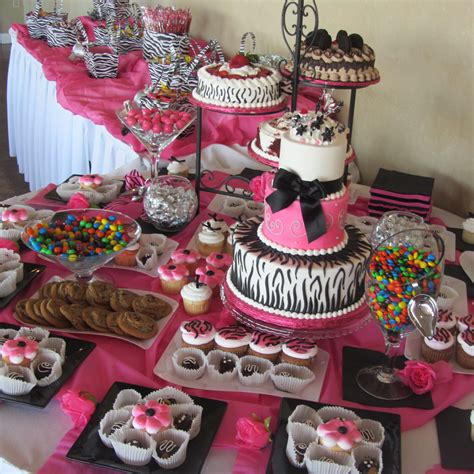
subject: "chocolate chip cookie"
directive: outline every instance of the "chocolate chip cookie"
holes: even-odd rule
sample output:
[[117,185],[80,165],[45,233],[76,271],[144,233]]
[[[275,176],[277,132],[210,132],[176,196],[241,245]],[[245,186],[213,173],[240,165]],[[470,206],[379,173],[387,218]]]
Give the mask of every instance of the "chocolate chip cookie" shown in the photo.
[[122,289],[117,289],[113,294],[110,300],[110,305],[114,311],[120,312],[127,311],[133,311],[133,302],[138,296],[134,293],[130,291]]
[[146,294],[148,295],[138,296],[133,302],[133,307],[134,311],[141,313],[153,318],[154,320],[158,320],[169,315],[172,309],[170,304],[151,294]]
[[109,303],[112,296],[116,289],[111,285],[102,281],[97,280],[89,284],[86,293],[86,299],[91,305],[95,306],[99,306],[110,307]]
[[123,331],[128,335],[141,339],[148,339],[156,335],[158,331],[157,325],[154,319],[144,314],[136,312],[122,312],[118,318],[118,325],[122,331]]
[[105,308],[99,307],[88,307],[84,309],[82,314],[84,322],[92,329],[99,332],[106,333],[110,332],[106,320],[109,310]]
[[87,325],[83,320],[83,310],[87,307],[78,303],[72,303],[74,304],[60,306],[60,310],[61,314],[65,317],[74,328],[82,331],[86,331],[90,329]]
[[118,325],[118,318],[120,314],[121,313],[115,312],[109,312],[109,313],[106,318],[106,323],[111,332],[125,337],[126,333],[122,331]]
[[71,303],[77,303],[82,304],[86,302],[86,292],[88,288],[87,284],[75,281],[72,281],[67,284],[65,291],[67,300]]

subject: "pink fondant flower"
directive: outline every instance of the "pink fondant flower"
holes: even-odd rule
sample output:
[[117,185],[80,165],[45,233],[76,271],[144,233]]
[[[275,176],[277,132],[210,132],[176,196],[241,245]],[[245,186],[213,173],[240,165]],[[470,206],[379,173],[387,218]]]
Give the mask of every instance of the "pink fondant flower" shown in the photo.
[[348,451],[352,449],[355,443],[362,441],[362,435],[353,421],[343,421],[339,419],[333,419],[318,426],[317,431],[318,436],[321,438],[321,443],[325,446],[331,448],[336,446],[346,451]]
[[249,185],[250,189],[253,193],[253,201],[264,202],[264,196],[266,180],[267,173],[262,173],[261,175],[254,178],[250,181]]
[[67,207],[71,209],[80,209],[89,208],[90,204],[86,197],[82,194],[82,193],[78,192],[71,196],[71,197],[67,204]]
[[206,263],[213,267],[218,269],[225,268],[230,266],[232,262],[232,257],[228,254],[227,253],[223,254],[215,252],[211,254],[206,258]]
[[433,364],[425,363],[427,362],[411,360],[406,362],[405,366],[403,370],[397,370],[396,374],[405,385],[409,386],[412,391],[416,394],[422,394],[431,391],[434,387],[436,383],[444,383],[452,379],[452,369],[449,363],[443,361],[439,361]]
[[189,263],[195,263],[198,259],[199,261],[200,256],[198,253],[193,250],[187,249],[178,249],[174,251],[173,252],[171,256],[171,257],[174,263],[180,264]]
[[132,423],[134,428],[144,430],[150,434],[155,434],[169,427],[172,421],[171,408],[169,405],[163,404],[153,400],[149,400],[144,404],[139,404],[134,407],[132,411],[133,420]]
[[84,175],[79,178],[79,183],[84,186],[88,187],[93,186],[100,186],[103,182],[103,177],[97,174],[92,174],[90,175]]
[[81,428],[85,426],[90,418],[96,407],[96,401],[94,396],[86,391],[69,390],[59,398],[62,410],[71,417],[75,427],[79,427]]
[[165,280],[180,280],[185,277],[189,275],[189,271],[184,265],[174,264],[170,264],[166,265],[163,265],[158,268],[158,273],[161,278]]
[[212,289],[221,284],[224,280],[225,276],[224,272],[211,266],[207,265],[206,266],[200,267],[196,269],[196,273],[199,277],[199,281],[208,285]]
[[271,441],[270,422],[270,417],[269,417],[262,421],[254,413],[252,416],[238,419],[236,425],[236,430],[237,432],[235,440],[238,445],[245,448],[256,449],[262,449]]
[[7,209],[3,211],[2,216],[2,221],[7,222],[13,223],[25,221],[28,219],[28,213],[26,209],[22,208],[17,208],[13,209]]

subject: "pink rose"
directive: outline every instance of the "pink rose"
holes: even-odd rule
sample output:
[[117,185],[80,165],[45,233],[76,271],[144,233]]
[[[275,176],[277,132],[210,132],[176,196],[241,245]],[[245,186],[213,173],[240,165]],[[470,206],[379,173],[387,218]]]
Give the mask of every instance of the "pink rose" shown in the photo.
[[253,200],[259,202],[263,202],[265,197],[264,193],[265,189],[266,181],[268,173],[262,173],[261,175],[254,178],[250,181],[249,185],[250,189],[253,193]]
[[72,418],[75,427],[84,427],[88,422],[96,407],[95,397],[89,393],[84,391],[69,390],[59,398],[62,410]]
[[263,421],[259,420],[256,415],[252,415],[252,417],[241,418],[237,421],[236,426],[237,434],[235,439],[238,445],[245,448],[256,449],[262,449],[269,443],[271,435],[269,430],[270,418],[268,418]]
[[89,208],[90,204],[86,197],[81,193],[77,191],[70,199],[67,204],[67,207],[71,209],[78,209]]
[[443,383],[449,381],[452,377],[452,370],[450,366],[447,362],[441,361],[431,364],[420,361],[410,360],[412,361],[407,361],[403,370],[397,370],[396,374],[405,385],[409,386],[412,391],[416,394],[423,394],[432,390],[436,382],[437,383]]

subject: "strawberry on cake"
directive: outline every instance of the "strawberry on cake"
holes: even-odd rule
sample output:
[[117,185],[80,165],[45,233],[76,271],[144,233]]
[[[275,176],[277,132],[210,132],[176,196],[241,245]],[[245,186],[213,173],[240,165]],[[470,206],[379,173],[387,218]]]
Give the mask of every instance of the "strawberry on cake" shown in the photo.
[[233,108],[262,108],[276,106],[286,99],[281,93],[280,86],[281,76],[276,70],[251,62],[248,56],[239,53],[228,62],[213,64],[198,69],[198,84],[192,95],[196,100],[210,105]]

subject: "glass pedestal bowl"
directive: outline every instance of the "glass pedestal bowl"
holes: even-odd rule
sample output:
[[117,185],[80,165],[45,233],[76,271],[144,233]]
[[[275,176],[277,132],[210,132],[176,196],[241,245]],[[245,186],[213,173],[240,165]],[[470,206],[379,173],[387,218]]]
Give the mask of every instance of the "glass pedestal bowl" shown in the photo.
[[[90,280],[94,272],[105,265],[111,260],[137,242],[141,235],[141,228],[135,220],[126,215],[119,212],[100,209],[73,209],[69,210],[58,211],[46,220],[38,221],[32,226],[25,228],[21,235],[22,242],[29,248],[51,262],[62,266],[74,274],[77,280],[86,282]],[[76,232],[74,242],[80,242],[80,246],[84,247],[86,236],[89,235],[88,239],[93,239],[93,242],[87,242],[93,247],[97,246],[103,249],[98,253],[90,255],[78,254],[71,243],[74,239],[60,239],[60,228],[68,225],[73,217],[79,222],[83,221],[85,225],[72,227],[68,232]],[[125,233],[128,237],[128,242],[122,241],[125,245],[118,249],[119,241],[107,243],[101,233],[108,228],[100,229],[99,225],[95,228],[86,224],[87,219],[95,218],[99,216],[104,220],[102,226],[116,226],[115,232],[122,232],[115,238],[119,239]],[[44,231],[43,239],[32,239],[31,229],[50,229],[54,227],[55,231]],[[55,248],[68,249],[68,253],[55,253]],[[80,238],[77,233],[79,230],[81,234]]]

